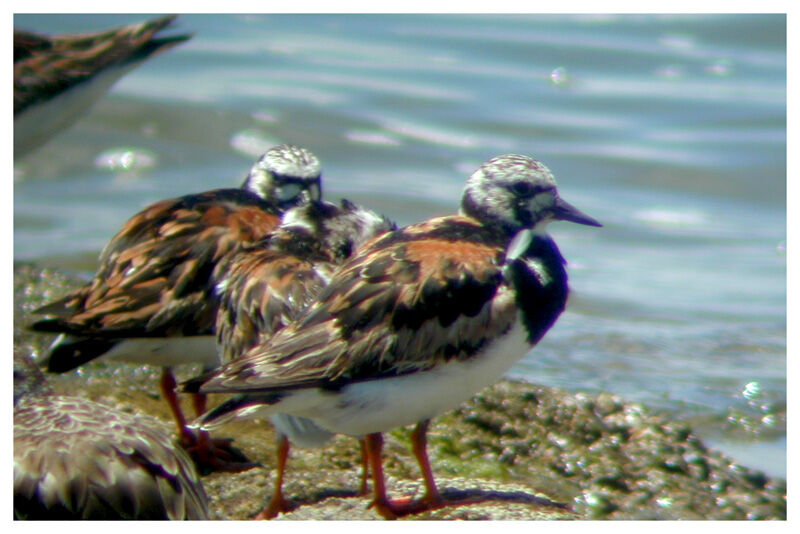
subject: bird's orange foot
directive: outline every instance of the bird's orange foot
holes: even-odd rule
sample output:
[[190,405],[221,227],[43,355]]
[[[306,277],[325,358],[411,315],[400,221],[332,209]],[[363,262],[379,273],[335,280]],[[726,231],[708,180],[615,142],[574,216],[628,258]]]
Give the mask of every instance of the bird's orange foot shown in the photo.
[[294,509],[295,507],[291,502],[285,499],[281,496],[273,497],[273,498],[267,507],[257,514],[253,519],[256,520],[269,520],[275,518],[280,514],[288,512]]
[[397,498],[393,500],[386,499],[382,500],[374,500],[369,507],[375,507],[377,512],[386,519],[396,519],[403,516],[416,514],[446,506],[447,502],[440,498],[431,499],[426,496],[420,499],[415,500],[405,497]]

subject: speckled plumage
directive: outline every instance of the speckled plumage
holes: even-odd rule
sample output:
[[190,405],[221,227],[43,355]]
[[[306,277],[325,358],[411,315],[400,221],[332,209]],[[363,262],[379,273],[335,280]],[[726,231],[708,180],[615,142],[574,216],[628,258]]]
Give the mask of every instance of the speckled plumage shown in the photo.
[[[66,296],[38,309],[35,313],[52,316],[34,324],[33,329],[44,332],[61,332],[77,338],[69,340],[80,352],[70,351],[71,345],[55,346],[46,363],[53,371],[65,371],[103,354],[105,350],[91,351],[92,341],[102,340],[100,350],[108,343],[133,338],[162,338],[212,335],[217,311],[212,274],[216,265],[241,248],[262,240],[277,228],[285,210],[307,199],[309,189],[318,199],[320,177],[319,162],[309,151],[288,145],[280,145],[269,150],[252,168],[242,187],[238,189],[220,189],[157,202],[133,216],[111,240],[100,254],[98,270],[90,283]],[[274,160],[283,174],[272,171]],[[288,165],[289,158],[295,161],[294,172]],[[203,361],[198,353],[198,362],[212,364],[216,361]],[[136,362],[137,354],[130,354],[130,360]],[[292,194],[285,195],[288,186]]]
[[507,155],[488,161],[468,179],[462,201],[462,215],[436,218],[385,234],[363,247],[336,271],[315,302],[297,319],[268,340],[199,382],[190,382],[188,387],[208,392],[242,392],[202,418],[198,424],[212,426],[231,420],[282,412],[310,418],[330,431],[366,437],[378,508],[388,518],[418,509],[394,505],[385,496],[380,464],[381,433],[396,426],[418,423],[412,439],[428,488],[423,506],[441,503],[425,453],[425,431],[428,419],[453,407],[497,379],[535,344],[563,311],[567,296],[567,277],[562,256],[544,230],[548,222],[561,219],[599,227],[598,223],[559,198],[551,172],[543,164],[525,156]]
[[216,325],[216,333],[222,361],[226,362],[236,359],[253,346],[262,343],[299,315],[325,286],[335,268],[353,254],[362,244],[375,236],[395,228],[394,224],[381,216],[343,200],[340,206],[324,201],[311,202],[286,212],[279,227],[267,238],[256,245],[244,247],[219,264],[214,274],[220,302]]
[[[220,299],[216,328],[218,343],[223,362],[235,360],[252,347],[263,343],[298,316],[325,286],[335,268],[353,254],[363,243],[384,232],[395,229],[395,225],[379,215],[343,199],[340,205],[322,201],[313,201],[287,211],[282,218],[282,224],[263,242],[243,248],[218,265],[214,275]],[[273,498],[260,516],[268,519],[289,507],[281,492],[284,467],[289,454],[289,443],[306,447],[321,446],[333,435],[308,419],[275,413],[270,419],[278,432],[278,470]]]
[[165,519],[208,519],[207,498],[191,459],[161,428],[162,423],[151,418],[131,415],[85,399],[51,394],[41,373],[26,355],[15,355],[14,368],[15,387],[14,414],[14,513],[15,519],[133,519],[142,520]]
[[[34,331],[62,333],[45,356],[45,364],[51,372],[66,372],[98,357],[168,367],[188,363],[199,363],[208,368],[216,366],[219,360],[213,334],[218,302],[211,277],[216,265],[241,248],[262,240],[278,226],[285,210],[320,195],[320,167],[318,159],[306,149],[289,145],[280,145],[270,149],[252,168],[241,188],[220,189],[162,201],[149,206],[127,221],[100,254],[100,266],[89,284],[35,311],[50,317],[32,324]],[[162,391],[169,401],[183,436],[190,439],[173,392],[167,390],[175,380],[165,371]]]

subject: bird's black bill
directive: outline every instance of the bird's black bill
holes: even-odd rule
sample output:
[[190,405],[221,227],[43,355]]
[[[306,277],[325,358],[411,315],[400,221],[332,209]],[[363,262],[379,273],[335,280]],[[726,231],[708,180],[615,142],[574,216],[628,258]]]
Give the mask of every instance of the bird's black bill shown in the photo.
[[593,218],[579,210],[559,197],[556,200],[554,207],[554,219],[568,221],[580,224],[598,227],[602,227],[602,224]]

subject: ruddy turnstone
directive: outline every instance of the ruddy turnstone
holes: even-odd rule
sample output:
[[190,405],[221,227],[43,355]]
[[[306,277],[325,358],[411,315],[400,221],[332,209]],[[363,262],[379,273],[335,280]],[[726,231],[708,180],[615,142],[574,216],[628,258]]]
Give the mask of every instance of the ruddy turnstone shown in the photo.
[[173,15],[97,33],[49,37],[21,30],[14,30],[14,154],[18,157],[43,144],[53,136],[68,127],[105,94],[118,79],[147,59],[189,39],[192,35],[158,36],[154,35],[169,26],[176,19]]
[[[220,189],[162,201],[148,207],[130,219],[101,252],[98,269],[91,283],[34,312],[51,316],[32,325],[36,331],[61,333],[45,356],[45,364],[50,372],[66,372],[99,357],[137,363],[163,366],[161,389],[174,414],[182,442],[192,449],[202,468],[225,468],[210,452],[205,434],[196,435],[188,429],[174,390],[175,381],[171,366],[199,362],[208,370],[220,363],[213,334],[218,302],[211,276],[216,264],[240,247],[260,241],[277,227],[284,211],[299,202],[321,197],[319,160],[308,150],[290,145],[280,145],[270,149],[252,168],[241,188]],[[196,412],[204,412],[205,395],[194,396]]]
[[[218,265],[214,276],[220,298],[216,327],[216,333],[223,363],[236,359],[252,347],[264,343],[278,331],[297,317],[326,285],[334,269],[353,254],[364,242],[397,226],[382,216],[342,199],[340,206],[324,201],[313,201],[287,211],[280,226],[261,243],[243,248]],[[278,433],[276,482],[271,500],[257,518],[268,519],[290,508],[282,493],[282,482],[291,442],[302,447],[317,447],[328,441],[332,435],[309,419],[283,414],[269,416]],[[366,471],[363,471],[361,492],[366,492]]]
[[124,519],[155,520],[208,519],[207,498],[192,461],[159,427],[161,423],[149,417],[131,415],[85,399],[53,394],[37,366],[25,355],[14,354],[14,519],[49,520],[82,519]]
[[[467,181],[459,215],[436,218],[390,232],[366,244],[334,273],[330,282],[303,314],[262,344],[191,386],[205,392],[241,392],[199,419],[196,425],[209,429],[228,421],[280,412],[308,418],[329,431],[364,437],[373,479],[374,505],[384,517],[391,518],[445,505],[437,489],[426,452],[426,429],[431,418],[452,408],[495,381],[538,342],[565,308],[568,291],[565,261],[545,229],[555,219],[593,226],[601,225],[560,198],[553,175],[544,164],[523,155],[505,155],[486,161]],[[381,462],[382,431],[415,423],[412,442],[426,486],[426,495],[416,503],[393,502],[387,498]]]

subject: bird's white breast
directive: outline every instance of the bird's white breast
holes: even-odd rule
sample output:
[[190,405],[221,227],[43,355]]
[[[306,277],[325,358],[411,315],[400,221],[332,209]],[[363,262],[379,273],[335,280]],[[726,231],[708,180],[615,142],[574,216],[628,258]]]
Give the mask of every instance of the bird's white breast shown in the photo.
[[496,381],[515,363],[530,350],[524,326],[518,316],[512,328],[505,334],[494,339],[478,354],[466,361],[453,360],[434,369],[401,376],[354,383],[334,392],[312,389],[302,390],[295,392],[275,406],[282,411],[312,418],[321,426],[331,431],[358,436],[370,433],[382,432],[428,419],[454,408],[477,392]]

